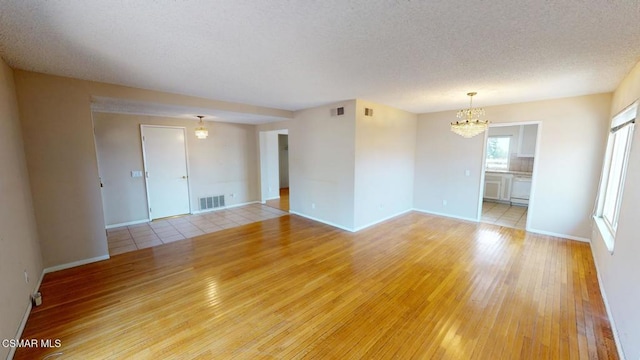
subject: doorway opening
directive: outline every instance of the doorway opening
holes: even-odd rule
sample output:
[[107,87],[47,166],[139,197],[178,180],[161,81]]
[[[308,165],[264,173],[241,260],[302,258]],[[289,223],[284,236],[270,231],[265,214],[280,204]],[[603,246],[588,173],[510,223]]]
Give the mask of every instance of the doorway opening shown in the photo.
[[266,205],[284,211],[289,211],[289,143],[288,130],[280,130],[260,132],[260,153],[261,175],[261,201]]
[[483,180],[481,196],[478,212],[478,217],[481,222],[489,223],[526,230],[529,216],[529,206],[532,200],[535,159],[537,155],[541,123],[537,122],[519,123],[491,124],[485,136],[485,154],[483,162]]

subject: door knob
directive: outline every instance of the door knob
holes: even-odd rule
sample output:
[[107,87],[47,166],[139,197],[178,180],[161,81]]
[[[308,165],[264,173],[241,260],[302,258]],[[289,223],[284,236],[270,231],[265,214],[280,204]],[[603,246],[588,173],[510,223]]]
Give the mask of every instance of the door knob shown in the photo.
[[182,176],[183,179],[187,179],[187,176]]

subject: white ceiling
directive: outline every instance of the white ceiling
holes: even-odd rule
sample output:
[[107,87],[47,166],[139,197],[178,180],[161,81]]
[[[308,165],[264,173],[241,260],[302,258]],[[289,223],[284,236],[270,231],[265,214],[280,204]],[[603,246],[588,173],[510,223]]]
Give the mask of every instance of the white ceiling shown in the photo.
[[366,99],[417,113],[455,109],[468,105],[466,91],[478,91],[474,104],[479,106],[511,103],[612,91],[640,57],[640,3],[636,0],[558,0],[554,1],[496,0],[491,1],[463,0],[431,1],[392,0],[328,0],[318,1],[269,0],[112,1],[94,0],[0,0],[0,55],[12,67],[40,72],[228,101],[293,110],[354,98]]

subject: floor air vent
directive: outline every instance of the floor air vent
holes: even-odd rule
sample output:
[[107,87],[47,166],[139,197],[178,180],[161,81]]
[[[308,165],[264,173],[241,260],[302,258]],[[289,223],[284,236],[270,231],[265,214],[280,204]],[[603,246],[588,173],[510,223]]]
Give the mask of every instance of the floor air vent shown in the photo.
[[225,202],[224,195],[220,195],[218,196],[204,197],[199,199],[200,203],[200,210],[204,210],[218,208],[223,207],[225,206]]

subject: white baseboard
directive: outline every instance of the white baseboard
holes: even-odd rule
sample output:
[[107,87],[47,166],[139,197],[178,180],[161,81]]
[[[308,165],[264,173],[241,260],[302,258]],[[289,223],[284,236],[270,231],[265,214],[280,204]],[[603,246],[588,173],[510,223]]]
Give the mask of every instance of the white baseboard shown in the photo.
[[304,214],[291,210],[290,209],[288,213],[300,216],[314,221],[318,222],[347,231],[352,232],[354,232],[354,230],[334,223],[323,220]]
[[370,227],[388,220],[407,213],[411,211],[412,211],[412,209],[409,209],[402,211],[384,218],[367,224],[356,228],[352,232],[357,232],[366,228]]
[[590,245],[592,255],[593,259],[595,265],[597,278],[600,291],[611,327],[619,358],[619,359],[624,360],[626,359],[623,350],[619,337],[617,329],[609,304],[603,285],[603,282],[600,276],[600,273],[592,245]]
[[[21,337],[29,317],[31,311],[33,306],[30,300],[25,312],[17,330],[15,338],[16,341],[20,340]],[[42,283],[45,274],[44,269],[40,275],[35,287],[32,292],[33,293],[38,292]],[[16,349],[15,347],[11,347],[8,354],[7,359],[13,359]]]
[[147,223],[151,221],[150,219],[141,219],[143,220],[138,220],[129,222],[121,223],[116,224],[106,225],[106,229],[110,229],[115,228],[126,226],[139,224],[143,223]]
[[44,274],[62,270],[79,266],[91,263],[109,259],[111,257],[107,254],[108,255],[104,255],[92,258],[86,259],[81,260],[69,263],[58,265],[51,267],[45,268],[43,271]]
[[198,214],[212,212],[224,210],[243,206],[259,203],[262,203],[259,201],[250,201],[252,202],[248,202],[236,204],[228,206],[211,209],[193,211],[190,213],[194,215]]
[[557,233],[541,230],[529,228],[528,227],[525,231],[538,234],[551,236],[573,240],[589,243],[591,242],[590,239],[586,238],[580,237],[564,234]]
[[454,215],[430,211],[421,209],[414,208],[411,210],[415,211],[432,215],[445,217],[450,218],[467,221],[475,222],[475,223],[479,222],[478,219],[472,218],[463,217]]
[[277,197],[273,197],[265,199],[265,201],[264,202],[272,200],[276,200],[280,199],[280,196],[275,196]]
[[[15,339],[17,341],[19,341],[21,337],[25,327],[30,314],[30,312],[32,308],[32,303],[29,301],[28,305],[20,324],[16,334]],[[13,359],[15,352],[17,348],[15,347],[9,347],[9,352],[6,359],[8,360]]]

